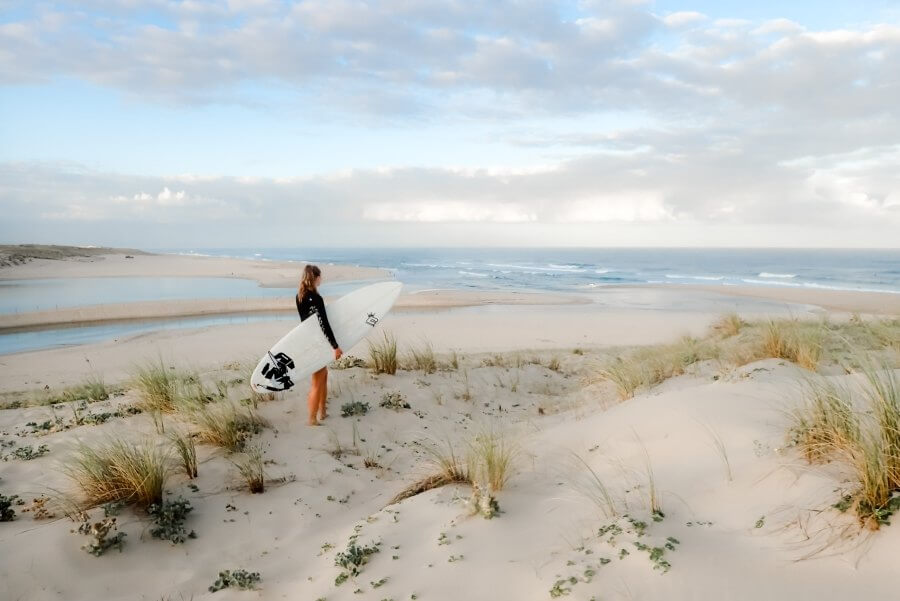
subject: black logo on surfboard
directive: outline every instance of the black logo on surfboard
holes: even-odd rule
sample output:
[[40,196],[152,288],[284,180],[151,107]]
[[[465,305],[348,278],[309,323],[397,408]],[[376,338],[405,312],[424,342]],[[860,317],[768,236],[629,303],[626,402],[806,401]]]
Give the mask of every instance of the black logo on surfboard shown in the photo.
[[268,390],[273,391],[281,391],[286,390],[292,387],[294,383],[288,374],[288,370],[293,369],[295,364],[292,358],[282,352],[275,355],[268,351],[268,360],[264,366],[261,373],[270,383],[263,386]]
[[368,313],[367,318],[365,323],[373,327],[375,327],[379,320],[375,315],[374,313]]

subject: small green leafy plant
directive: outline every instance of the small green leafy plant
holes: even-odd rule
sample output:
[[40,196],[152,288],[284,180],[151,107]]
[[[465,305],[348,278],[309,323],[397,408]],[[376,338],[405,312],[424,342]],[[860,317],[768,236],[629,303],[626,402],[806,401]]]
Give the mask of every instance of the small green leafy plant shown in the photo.
[[381,407],[392,409],[396,411],[411,408],[410,404],[406,401],[400,392],[390,392],[383,395],[380,404]]
[[218,579],[207,589],[214,593],[227,588],[236,588],[244,590],[254,590],[257,584],[261,581],[261,575],[257,572],[248,572],[243,569],[219,571]]
[[11,506],[18,501],[18,495],[5,496],[0,493],[0,522],[7,522],[15,520],[15,511]]
[[368,413],[370,406],[368,402],[355,401],[346,403],[341,407],[341,417],[348,417],[356,415],[364,415]]
[[36,449],[30,445],[16,448],[13,452],[3,457],[4,461],[7,461],[12,458],[26,461],[35,459],[49,453],[49,447],[43,443]]
[[364,565],[368,562],[371,556],[380,551],[380,543],[376,543],[366,546],[358,545],[354,537],[348,544],[345,550],[338,553],[335,558],[335,565],[345,570],[335,581],[336,586],[342,583],[349,577],[354,577],[360,574]]
[[167,540],[173,544],[183,544],[187,538],[196,538],[196,534],[192,529],[189,533],[184,526],[184,522],[187,516],[193,509],[189,501],[182,497],[172,501],[165,501],[161,504],[154,504],[149,507],[148,512],[154,519],[155,526],[150,531],[152,538]]

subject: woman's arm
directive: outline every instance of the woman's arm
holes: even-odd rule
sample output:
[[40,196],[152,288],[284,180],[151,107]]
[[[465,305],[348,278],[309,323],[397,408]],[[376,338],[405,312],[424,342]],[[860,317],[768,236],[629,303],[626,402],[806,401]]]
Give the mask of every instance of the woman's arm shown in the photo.
[[314,306],[320,326],[322,330],[333,349],[338,349],[339,347],[328,320],[323,299],[320,295],[316,294],[314,297]]

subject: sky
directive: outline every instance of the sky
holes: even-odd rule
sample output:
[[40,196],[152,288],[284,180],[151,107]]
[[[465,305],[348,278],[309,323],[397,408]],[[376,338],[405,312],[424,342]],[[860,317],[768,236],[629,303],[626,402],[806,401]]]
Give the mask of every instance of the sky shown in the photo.
[[0,0],[0,242],[109,245],[145,248],[382,246],[595,246],[900,247],[900,0],[785,2],[593,0],[576,1],[348,0],[93,0],[49,2]]

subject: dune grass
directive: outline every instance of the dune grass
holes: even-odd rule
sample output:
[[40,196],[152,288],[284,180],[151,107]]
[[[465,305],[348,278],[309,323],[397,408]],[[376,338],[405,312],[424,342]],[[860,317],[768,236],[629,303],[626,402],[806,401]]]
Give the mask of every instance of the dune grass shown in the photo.
[[172,474],[171,447],[160,445],[150,440],[132,442],[116,437],[111,437],[93,447],[82,443],[64,466],[64,471],[80,490],[84,506],[91,507],[114,501],[119,501],[145,508],[162,501],[166,480]]
[[198,477],[198,468],[195,442],[192,436],[176,430],[170,433],[169,437],[180,460],[183,468],[188,478],[192,479]]
[[202,443],[218,446],[230,452],[239,452],[244,450],[246,443],[254,434],[258,434],[268,423],[250,407],[245,407],[229,401],[223,401],[198,407],[187,414],[187,418],[195,427],[197,440]]
[[168,368],[160,358],[155,361],[149,361],[134,368],[133,373],[133,380],[139,396],[139,405],[142,410],[149,412],[169,413],[178,409],[180,376],[174,371]]
[[654,387],[669,378],[683,374],[688,366],[704,360],[718,360],[721,366],[739,366],[769,358],[786,360],[814,372],[824,363],[838,363],[849,369],[861,368],[859,350],[881,353],[882,358],[900,366],[900,356],[893,352],[900,349],[900,319],[852,319],[846,322],[810,321],[795,319],[772,319],[756,322],[746,322],[735,314],[728,314],[713,323],[708,334],[701,338],[686,336],[674,343],[644,347],[628,351],[605,363],[597,373],[598,379],[613,382],[621,400],[629,399],[640,389]]
[[822,356],[823,345],[826,333],[821,323],[811,323],[794,320],[788,321],[780,321],[770,320],[761,325],[761,334],[756,356],[760,358],[774,358],[785,359],[812,371],[816,369]]
[[791,415],[792,423],[788,435],[810,462],[841,461],[852,469],[856,484],[855,488],[834,506],[843,511],[853,508],[862,526],[872,529],[888,524],[892,514],[900,509],[900,381],[890,365],[874,363],[870,358],[860,357],[859,361],[863,366],[863,381],[853,388],[839,386],[828,381],[805,385],[801,402]]
[[423,447],[428,456],[430,471],[426,476],[417,480],[398,493],[388,504],[393,504],[426,491],[453,483],[467,484],[485,492],[491,499],[493,493],[504,489],[510,478],[514,475],[520,452],[519,446],[504,434],[493,430],[484,430],[463,443],[455,443],[448,438],[439,441],[433,440],[424,442]]
[[44,406],[62,403],[82,401],[90,403],[107,400],[112,396],[121,392],[121,387],[108,385],[100,374],[91,374],[79,383],[59,390],[45,390],[12,392],[3,394],[4,398],[0,403],[0,409],[10,409],[33,406]]
[[586,473],[586,477],[577,479],[572,483],[575,490],[593,502],[601,511],[606,518],[612,518],[620,515],[619,504],[610,489],[605,482],[583,457],[573,452],[572,456],[574,463],[572,473]]
[[600,370],[600,378],[614,383],[620,398],[624,400],[632,397],[639,388],[655,386],[672,377],[684,374],[687,367],[702,360],[711,359],[718,357],[718,347],[708,340],[703,340],[686,336],[671,344],[641,348],[616,358]]
[[383,332],[383,340],[375,342],[369,341],[369,350],[370,364],[374,373],[378,374],[383,373],[392,375],[396,373],[398,367],[397,350],[397,342],[395,337],[387,332]]
[[437,363],[432,345],[429,341],[425,340],[420,346],[410,348],[407,359],[409,368],[413,370],[420,370],[427,374],[434,373],[437,369]]
[[723,338],[727,338],[739,334],[745,323],[737,313],[729,313],[723,315],[712,324],[711,329],[714,333]]
[[230,460],[236,468],[252,494],[257,494],[265,492],[265,473],[262,447],[255,445],[246,449],[238,458]]
[[792,443],[800,449],[809,462],[818,462],[828,460],[837,449],[849,448],[860,440],[860,423],[850,389],[831,380],[821,380],[807,379],[802,382],[801,402],[790,414],[792,424],[789,435]]
[[506,436],[493,430],[486,430],[479,433],[468,443],[469,451],[469,480],[485,483],[493,493],[503,490],[514,473],[516,461],[519,454],[519,447]]
[[733,474],[726,444],[719,431],[709,424],[704,424],[704,428],[709,436],[712,446],[722,463],[725,470],[726,477],[729,482],[733,481]]

